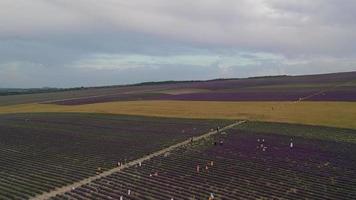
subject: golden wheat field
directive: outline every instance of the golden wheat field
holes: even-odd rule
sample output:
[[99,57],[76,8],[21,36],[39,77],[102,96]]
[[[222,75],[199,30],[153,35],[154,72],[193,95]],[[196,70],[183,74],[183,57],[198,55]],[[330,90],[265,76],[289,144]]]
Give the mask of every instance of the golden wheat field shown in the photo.
[[11,106],[4,106],[0,107],[0,114],[13,113],[46,112],[64,112],[99,113],[124,114],[133,115],[191,118],[222,119],[243,119],[259,121],[283,122],[314,125],[318,125],[356,129],[356,103],[350,102],[219,102],[197,101],[128,101],[126,102],[117,102],[90,104],[73,106],[68,106],[45,104],[26,104]]

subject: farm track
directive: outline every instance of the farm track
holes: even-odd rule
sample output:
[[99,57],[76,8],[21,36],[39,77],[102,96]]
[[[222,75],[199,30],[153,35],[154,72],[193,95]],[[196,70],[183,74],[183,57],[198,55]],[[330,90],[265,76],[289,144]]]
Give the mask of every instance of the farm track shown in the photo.
[[353,83],[355,83],[355,80],[351,80],[353,81],[348,81],[343,83],[334,85],[334,86],[324,89],[321,90],[317,92],[310,95],[305,96],[300,98],[298,101],[298,102],[305,101],[314,97],[322,94],[326,92],[331,91],[343,86]]
[[[191,142],[191,138],[184,141],[161,150],[143,157],[127,163],[121,166],[104,172],[98,175],[87,178],[83,180],[67,186],[59,188],[44,194],[38,195],[30,199],[37,200],[48,199],[65,193],[70,191],[74,188],[77,188],[85,185],[95,181],[99,179],[107,177],[117,172],[119,172],[127,168],[137,165],[142,162],[147,161],[155,157],[163,155],[171,151],[188,144]],[[194,141],[200,140],[211,136],[218,133],[218,131],[212,131],[202,135],[194,137]],[[219,130],[222,131],[230,129],[234,127],[247,121],[240,121],[235,123],[234,123],[224,127]]]

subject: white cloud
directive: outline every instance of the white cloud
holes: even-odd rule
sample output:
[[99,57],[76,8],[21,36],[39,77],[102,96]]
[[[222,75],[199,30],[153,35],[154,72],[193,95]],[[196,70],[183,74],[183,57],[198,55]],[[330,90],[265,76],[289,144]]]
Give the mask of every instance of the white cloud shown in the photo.
[[232,66],[246,66],[260,64],[264,62],[280,61],[286,59],[281,56],[267,53],[258,53],[240,52],[233,54],[206,54],[180,55],[158,56],[149,55],[129,54],[96,54],[88,56],[69,64],[69,66],[86,69],[105,70],[112,69],[121,70],[132,69],[142,67],[149,67],[154,68],[158,66],[185,66],[189,65],[201,67],[203,68],[216,65],[219,69],[225,70]]
[[[144,71],[149,80],[161,80],[192,76],[192,78],[247,76],[286,73],[296,74],[356,70],[356,21],[356,1],[350,0],[193,0],[168,1],[164,0],[12,0],[0,0],[0,70],[1,84],[12,83],[6,76],[22,77],[25,82],[45,85],[48,81],[51,85],[62,84],[55,74],[76,79],[73,84],[81,82],[95,85],[96,82],[104,83],[113,72],[126,74],[122,80],[139,82],[142,75],[138,77],[134,71]],[[41,70],[42,83],[33,79],[29,74],[35,70]],[[18,67],[10,69],[4,66],[12,66],[15,62]],[[91,82],[80,73],[91,77]],[[157,70],[161,72],[167,70],[165,74],[157,74]],[[189,75],[184,76],[183,72]]]
[[0,25],[1,23],[0,35],[13,34],[23,35],[32,34],[39,35],[48,33],[59,34],[78,32],[107,30],[112,31],[127,30],[148,33],[181,41],[247,48],[258,50],[283,51],[296,52],[300,54],[307,53],[319,53],[338,52],[342,46],[345,50],[354,49],[355,43],[350,41],[355,39],[355,25],[354,18],[356,14],[351,13],[352,8],[356,8],[356,2],[349,0],[319,0],[311,1],[303,0],[299,1],[295,0],[288,1],[280,0],[199,0],[193,1],[185,0],[177,1],[155,0],[78,0],[74,1],[68,0],[55,0],[51,1],[39,0],[24,1],[20,0],[1,0],[0,5]]

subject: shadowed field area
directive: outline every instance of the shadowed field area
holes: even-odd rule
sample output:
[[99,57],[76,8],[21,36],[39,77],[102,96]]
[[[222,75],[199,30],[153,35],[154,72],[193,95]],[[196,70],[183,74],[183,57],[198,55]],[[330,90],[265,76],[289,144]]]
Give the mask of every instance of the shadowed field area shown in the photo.
[[230,102],[188,101],[129,101],[127,102],[118,102],[102,103],[82,105],[69,106],[45,104],[27,104],[11,106],[6,106],[0,107],[0,114],[10,113],[49,112],[69,112],[100,113],[123,114],[133,115],[154,116],[168,117],[191,118],[222,119],[246,119],[256,121],[285,122],[291,123],[315,125],[356,129],[356,103],[352,102]]

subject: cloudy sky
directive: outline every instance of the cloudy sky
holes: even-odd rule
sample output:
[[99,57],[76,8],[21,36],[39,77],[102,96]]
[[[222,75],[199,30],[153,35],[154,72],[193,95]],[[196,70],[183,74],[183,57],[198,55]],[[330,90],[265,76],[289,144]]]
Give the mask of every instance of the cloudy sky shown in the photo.
[[0,87],[65,87],[122,84],[147,81],[205,79],[287,74],[304,74],[349,71],[356,71],[356,0],[181,0],[177,1],[169,0],[0,0]]

